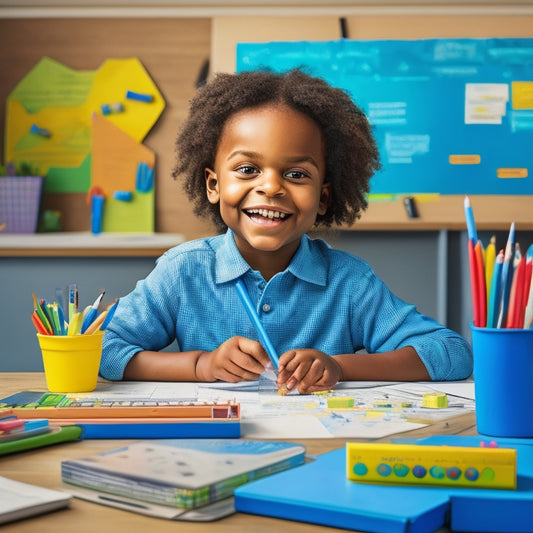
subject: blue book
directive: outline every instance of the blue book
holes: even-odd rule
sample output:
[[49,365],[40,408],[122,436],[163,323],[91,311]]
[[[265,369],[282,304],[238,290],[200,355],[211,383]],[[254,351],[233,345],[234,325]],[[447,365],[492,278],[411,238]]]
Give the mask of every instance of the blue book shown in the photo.
[[234,512],[232,498],[236,486],[303,464],[305,456],[305,446],[286,442],[256,441],[236,439],[164,439],[159,440],[144,440],[116,449],[81,458],[62,461],[61,472],[63,482],[82,489],[79,493],[76,489],[72,494],[113,506],[118,502],[124,508],[141,513],[153,505],[182,512],[214,504],[230,498],[230,512]]
[[[498,441],[498,446],[517,448],[517,490],[503,490],[370,484],[351,481],[346,476],[346,450],[342,448],[319,456],[317,460],[292,470],[249,483],[235,490],[235,507],[237,511],[286,519],[307,522],[357,531],[369,531],[377,533],[423,533],[447,526],[453,531],[523,533],[532,531],[533,487],[533,439],[521,439],[519,443],[507,440],[490,439]],[[450,437],[442,436],[422,440],[417,443],[464,446],[479,446],[484,437]]]

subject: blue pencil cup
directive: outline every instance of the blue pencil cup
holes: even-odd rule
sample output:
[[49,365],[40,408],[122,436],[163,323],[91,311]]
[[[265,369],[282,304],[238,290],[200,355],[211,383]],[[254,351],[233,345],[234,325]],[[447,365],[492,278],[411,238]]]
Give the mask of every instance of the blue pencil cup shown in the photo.
[[477,429],[480,434],[497,437],[533,437],[533,329],[509,329],[481,328],[471,325],[474,360],[474,375]]

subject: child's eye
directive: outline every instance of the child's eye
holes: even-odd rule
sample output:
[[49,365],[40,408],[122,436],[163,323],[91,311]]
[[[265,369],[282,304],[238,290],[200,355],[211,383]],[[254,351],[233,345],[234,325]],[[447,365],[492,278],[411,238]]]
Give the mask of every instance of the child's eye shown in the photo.
[[236,171],[243,175],[248,176],[254,175],[257,171],[258,170],[254,167],[250,165],[245,165],[237,168]]
[[297,170],[291,170],[286,173],[286,176],[290,179],[299,180],[303,178],[307,177],[307,174],[301,171]]

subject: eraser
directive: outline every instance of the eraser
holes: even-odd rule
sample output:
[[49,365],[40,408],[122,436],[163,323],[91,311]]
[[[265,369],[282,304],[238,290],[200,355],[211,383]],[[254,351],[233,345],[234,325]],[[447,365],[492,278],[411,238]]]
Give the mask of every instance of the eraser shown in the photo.
[[444,408],[448,407],[448,399],[446,393],[436,392],[434,393],[427,393],[423,394],[422,407],[431,408]]
[[331,397],[327,399],[327,406],[329,409],[336,408],[352,408],[354,405],[354,397]]

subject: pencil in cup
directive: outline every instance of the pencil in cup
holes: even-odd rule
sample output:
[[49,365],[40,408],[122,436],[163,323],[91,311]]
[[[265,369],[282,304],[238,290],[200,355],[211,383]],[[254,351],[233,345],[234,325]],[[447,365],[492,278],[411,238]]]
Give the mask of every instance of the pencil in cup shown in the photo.
[[[92,306],[88,307],[86,312],[77,312],[77,293],[76,296],[76,307],[69,307],[68,320],[61,307],[57,302],[49,304],[44,300],[38,302],[34,292],[32,295],[34,302],[34,308],[31,319],[38,334],[43,335],[59,335],[70,336],[82,334],[89,335],[105,330],[112,318],[118,305],[118,298],[102,312],[98,315],[98,308],[101,302],[104,292],[102,292]],[[69,299],[69,304],[74,302]]]

